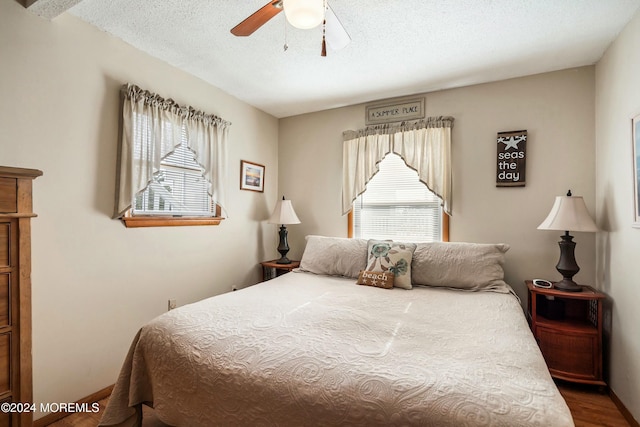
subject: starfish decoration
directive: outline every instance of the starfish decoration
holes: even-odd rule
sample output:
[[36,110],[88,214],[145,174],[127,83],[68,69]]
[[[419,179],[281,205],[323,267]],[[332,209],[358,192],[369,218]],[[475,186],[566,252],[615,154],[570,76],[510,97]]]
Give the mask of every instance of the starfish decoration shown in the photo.
[[500,137],[497,141],[505,144],[505,148],[503,149],[507,150],[511,148],[518,149],[518,143],[522,141],[526,141],[526,135],[521,136],[516,138],[512,136],[512,137],[508,138]]

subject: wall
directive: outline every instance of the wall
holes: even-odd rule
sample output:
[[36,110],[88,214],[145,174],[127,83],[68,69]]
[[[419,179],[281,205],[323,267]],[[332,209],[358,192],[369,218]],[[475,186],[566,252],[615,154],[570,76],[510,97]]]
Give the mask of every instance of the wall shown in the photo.
[[640,113],[640,88],[636,79],[640,72],[640,13],[636,15],[606,52],[596,68],[596,201],[598,225],[602,230],[597,237],[597,286],[608,294],[611,311],[607,324],[610,353],[610,387],[630,411],[636,420],[640,420],[640,334],[638,330],[640,323],[640,265],[637,258],[640,253],[640,229],[632,228],[633,216],[633,179],[631,118]]
[[[594,67],[580,68],[426,94],[426,116],[453,116],[455,120],[452,136],[453,176],[453,214],[450,231],[452,241],[488,242],[505,242],[512,246],[507,254],[506,279],[516,290],[524,303],[526,299],[525,279],[536,278],[559,279],[559,275],[555,269],[559,256],[558,242],[562,232],[536,230],[551,209],[555,196],[564,195],[568,189],[583,196],[591,213],[595,214],[594,103]],[[365,105],[348,107],[280,119],[279,191],[292,200],[302,224],[289,227],[291,255],[299,259],[304,247],[304,236],[308,234],[347,236],[347,219],[341,213],[342,130],[364,128]],[[528,129],[527,154],[527,185],[523,188],[495,188],[497,132]],[[575,278],[579,283],[593,284],[595,279],[595,235],[586,233],[576,233],[576,257],[582,269]]]
[[[41,169],[45,174],[34,182],[34,207],[39,216],[33,220],[33,348],[34,396],[37,403],[72,402],[114,383],[132,339],[142,324],[167,310],[167,299],[176,298],[179,306],[260,280],[259,261],[276,256],[277,237],[275,227],[265,223],[276,202],[278,120],[187,74],[149,56],[67,14],[50,21],[35,16],[12,0],[0,0],[0,161],[2,165]],[[164,97],[220,116],[234,124],[230,128],[228,218],[219,227],[177,227],[146,229],[126,229],[119,221],[110,219],[113,209],[119,114],[119,87],[129,81]],[[266,186],[264,194],[239,190],[239,165],[241,158],[266,165]]]

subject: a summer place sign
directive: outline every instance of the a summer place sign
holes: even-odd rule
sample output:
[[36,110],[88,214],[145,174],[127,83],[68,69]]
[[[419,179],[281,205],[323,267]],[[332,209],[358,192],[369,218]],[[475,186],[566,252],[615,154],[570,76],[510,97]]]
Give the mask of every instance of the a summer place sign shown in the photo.
[[410,98],[398,98],[390,100],[380,101],[366,106],[366,126],[373,125],[396,122],[401,122],[410,120],[423,119],[425,116],[425,97],[412,97]]

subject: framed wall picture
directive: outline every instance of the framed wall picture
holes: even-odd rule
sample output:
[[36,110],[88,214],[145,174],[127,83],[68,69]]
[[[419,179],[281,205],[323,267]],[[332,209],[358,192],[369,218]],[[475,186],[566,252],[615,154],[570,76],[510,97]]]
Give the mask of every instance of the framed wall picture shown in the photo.
[[634,198],[634,219],[633,226],[640,229],[640,114],[632,118],[632,142],[633,148],[632,150],[633,156]]
[[240,185],[240,189],[252,191],[263,192],[264,190],[265,166],[255,163],[243,160],[241,160]]

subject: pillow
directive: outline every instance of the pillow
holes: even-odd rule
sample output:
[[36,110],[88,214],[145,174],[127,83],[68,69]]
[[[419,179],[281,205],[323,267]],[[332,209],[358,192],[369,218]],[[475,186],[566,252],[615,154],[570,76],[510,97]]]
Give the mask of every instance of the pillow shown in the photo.
[[388,272],[378,272],[364,271],[364,270],[359,273],[358,279],[356,283],[360,285],[364,285],[378,287],[386,289],[391,289],[394,285],[394,275]]
[[363,239],[355,239],[310,235],[306,237],[306,246],[300,264],[300,270],[317,274],[349,277],[352,278],[358,278],[360,270],[365,270],[367,259],[367,241]]
[[412,264],[412,281],[414,285],[422,285],[448,287],[474,291],[481,290],[492,290],[505,293],[510,292],[509,286],[503,281],[504,277],[503,264],[509,245],[504,244],[451,243],[437,242],[431,243],[419,243],[414,253]]
[[390,241],[376,240],[368,240],[368,252],[367,271],[376,272],[391,272],[394,276],[394,286],[405,289],[412,289],[411,278],[411,270],[412,258],[416,245],[412,243],[399,243]]

